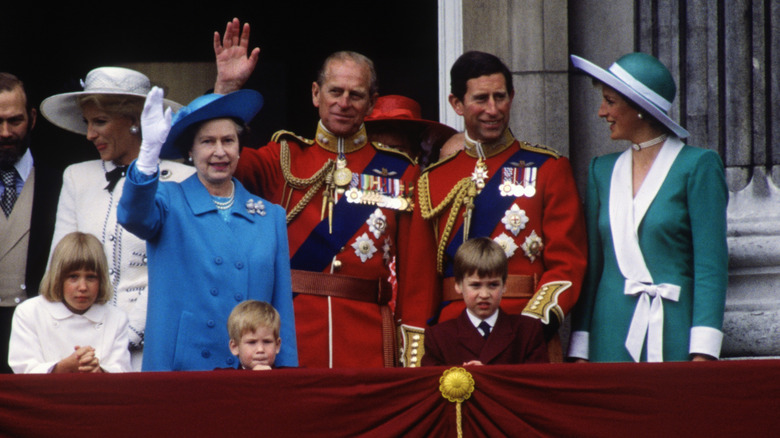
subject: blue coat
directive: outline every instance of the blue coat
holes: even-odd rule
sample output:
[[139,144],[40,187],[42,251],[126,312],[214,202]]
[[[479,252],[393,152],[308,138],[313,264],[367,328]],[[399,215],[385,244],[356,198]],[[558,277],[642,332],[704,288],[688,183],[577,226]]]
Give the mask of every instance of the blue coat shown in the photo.
[[[251,195],[235,178],[235,200],[229,223],[223,220],[206,189],[195,174],[181,183],[159,182],[157,177],[145,181],[133,163],[129,170],[124,191],[118,207],[118,221],[129,231],[147,241],[149,288],[148,312],[142,371],[190,370],[207,370],[235,366],[237,358],[231,354],[228,345],[227,319],[234,306],[247,299],[267,301],[277,309],[281,318],[281,349],[276,358],[276,366],[298,366],[285,212],[281,207]],[[250,199],[264,204],[265,215],[249,211],[246,205]]]

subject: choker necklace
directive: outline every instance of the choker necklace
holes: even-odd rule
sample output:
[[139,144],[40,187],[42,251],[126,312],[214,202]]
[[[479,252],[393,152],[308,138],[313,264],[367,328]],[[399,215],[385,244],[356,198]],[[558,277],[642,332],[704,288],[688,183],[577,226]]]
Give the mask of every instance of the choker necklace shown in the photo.
[[216,206],[218,210],[227,210],[231,208],[234,203],[235,197],[234,198],[235,192],[235,185],[231,180],[231,192],[229,197],[227,201],[217,201],[216,199],[217,197],[212,196],[212,200]]
[[632,148],[637,151],[639,151],[642,149],[653,146],[662,142],[666,140],[668,136],[667,134],[662,134],[662,135],[653,139],[637,144],[632,144]]

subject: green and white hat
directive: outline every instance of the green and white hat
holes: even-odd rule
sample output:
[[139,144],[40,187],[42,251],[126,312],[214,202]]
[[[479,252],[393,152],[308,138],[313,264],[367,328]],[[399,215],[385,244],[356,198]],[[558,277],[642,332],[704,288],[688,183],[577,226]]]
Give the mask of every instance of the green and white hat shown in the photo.
[[573,66],[612,88],[643,109],[649,114],[681,138],[689,137],[689,132],[670,118],[668,114],[676,93],[676,85],[670,72],[656,57],[640,52],[625,54],[616,61],[606,70],[579,56],[571,55]]

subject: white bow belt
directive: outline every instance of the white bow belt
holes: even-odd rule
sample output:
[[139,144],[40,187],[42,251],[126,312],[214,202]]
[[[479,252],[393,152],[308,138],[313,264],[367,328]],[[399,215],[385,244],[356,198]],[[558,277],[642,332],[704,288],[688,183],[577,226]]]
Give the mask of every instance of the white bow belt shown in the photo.
[[663,324],[664,320],[662,298],[676,302],[679,298],[681,287],[676,285],[665,283],[659,285],[642,283],[634,280],[626,279],[624,293],[628,295],[639,295],[638,300],[626,340],[625,345],[635,362],[639,362],[644,341],[647,336],[647,362],[663,362]]

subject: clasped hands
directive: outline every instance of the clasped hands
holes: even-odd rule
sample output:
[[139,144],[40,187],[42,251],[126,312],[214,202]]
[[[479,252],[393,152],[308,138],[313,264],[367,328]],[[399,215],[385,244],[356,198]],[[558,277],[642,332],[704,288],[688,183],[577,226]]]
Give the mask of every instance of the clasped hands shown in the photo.
[[51,373],[100,373],[104,372],[100,365],[99,360],[95,355],[95,349],[90,346],[75,346],[73,353],[56,364]]

